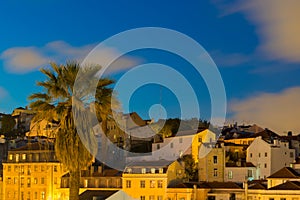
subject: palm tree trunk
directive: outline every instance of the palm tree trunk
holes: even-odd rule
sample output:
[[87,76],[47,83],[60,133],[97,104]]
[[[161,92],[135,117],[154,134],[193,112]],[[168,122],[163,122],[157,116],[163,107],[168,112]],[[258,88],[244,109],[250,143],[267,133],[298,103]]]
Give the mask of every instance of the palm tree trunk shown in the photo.
[[74,170],[76,171],[70,171],[70,175],[69,190],[69,199],[72,200],[79,200],[79,196],[80,182],[80,171],[78,170]]

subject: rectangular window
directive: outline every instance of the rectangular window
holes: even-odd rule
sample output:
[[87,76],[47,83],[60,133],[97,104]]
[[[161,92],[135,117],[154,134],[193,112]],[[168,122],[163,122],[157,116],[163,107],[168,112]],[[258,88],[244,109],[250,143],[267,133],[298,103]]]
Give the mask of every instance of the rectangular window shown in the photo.
[[44,200],[45,198],[45,192],[41,192],[41,199]]
[[31,187],[31,178],[27,178],[27,187]]
[[131,181],[130,180],[126,180],[126,188],[131,188]]
[[250,153],[250,157],[252,158],[252,153]]
[[267,163],[266,164],[265,162],[264,167],[267,168]]
[[216,164],[217,164],[217,156],[213,156],[213,163]]
[[253,173],[252,170],[248,170],[248,177],[253,177]]
[[7,184],[11,184],[11,178],[9,176],[7,179]]
[[265,157],[267,157],[267,152],[265,152]]
[[145,196],[140,196],[140,200],[145,200],[146,199]]
[[259,153],[258,156],[259,158],[261,155],[261,153]]
[[16,154],[16,162],[19,162],[19,154]]
[[24,187],[24,177],[21,177],[21,187]]
[[158,188],[163,188],[163,181],[162,180],[158,180]]
[[155,188],[155,180],[150,180],[150,188]]
[[13,159],[13,154],[9,154],[9,160],[12,161]]
[[45,178],[43,176],[41,179],[41,184],[45,184]]
[[160,149],[160,144],[157,144],[157,150]]
[[26,154],[22,154],[22,160],[26,160]]
[[157,200],[163,200],[163,196],[157,196]]
[[11,166],[8,166],[7,171],[10,172],[11,170]]
[[199,143],[203,142],[202,141],[202,137],[199,137],[198,140]]
[[155,200],[155,196],[154,195],[150,195],[149,198],[149,200]]
[[290,152],[290,158],[293,158],[294,156],[293,152]]
[[15,177],[14,180],[14,184],[17,184],[18,180],[19,179]]
[[228,173],[228,179],[232,179],[233,177],[233,173],[234,172],[230,171]]
[[140,183],[140,188],[145,188],[145,180],[141,180]]
[[85,179],[84,182],[84,187],[87,188],[88,186],[88,179]]
[[34,178],[34,184],[38,184],[38,179],[36,178]]
[[142,174],[145,174],[146,172],[146,168],[142,168],[141,171]]
[[34,167],[34,171],[37,172],[38,170],[38,166],[36,164]]
[[54,184],[57,184],[57,177],[55,177],[54,180]]
[[37,199],[38,193],[36,191],[34,194],[34,199]]
[[53,171],[56,172],[57,172],[57,166],[54,166],[54,167]]
[[217,168],[214,168],[214,177],[217,177],[218,176],[218,172]]

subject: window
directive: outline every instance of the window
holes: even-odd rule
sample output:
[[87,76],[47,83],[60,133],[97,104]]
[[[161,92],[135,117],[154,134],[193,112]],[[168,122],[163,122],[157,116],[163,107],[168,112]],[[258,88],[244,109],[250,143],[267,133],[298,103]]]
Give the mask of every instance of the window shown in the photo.
[[7,184],[11,184],[11,178],[9,176],[7,179]]
[[27,171],[27,175],[31,175],[31,166],[28,166]]
[[157,187],[159,188],[163,188],[163,181],[162,180],[158,180],[158,184]]
[[228,173],[228,179],[232,179],[233,177],[233,173],[234,172],[230,171]]
[[163,200],[163,196],[157,196],[157,200]]
[[126,180],[126,188],[131,188],[131,181],[130,180]]
[[259,158],[261,155],[261,153],[259,153],[258,156]]
[[54,172],[57,172],[57,166],[54,166],[54,170],[53,168]]
[[22,154],[22,160],[26,160],[26,154]]
[[41,192],[41,199],[44,200],[45,198],[45,192]]
[[198,140],[199,143],[203,142],[202,141],[202,137],[199,137]]
[[85,179],[84,182],[84,187],[87,188],[88,186],[88,179]]
[[132,169],[130,168],[128,168],[127,171],[128,173],[132,173]]
[[27,178],[27,187],[31,187],[31,178]]
[[252,170],[248,170],[248,177],[253,177],[253,173]]
[[170,148],[173,148],[173,143],[171,143],[170,146]]
[[21,192],[21,200],[24,200],[24,192]]
[[274,200],[274,198],[269,198],[269,200]]
[[8,166],[7,171],[10,172],[11,170],[11,166]]
[[179,143],[182,143],[183,142],[183,138],[179,138]]
[[16,162],[19,162],[19,154],[16,154]]
[[20,169],[22,176],[24,173],[24,166],[21,166],[21,171]]
[[267,168],[267,163],[266,164],[265,162],[264,167]]
[[290,152],[290,158],[293,158],[294,156],[293,152]]
[[155,168],[151,168],[151,173],[154,174],[155,172]]
[[250,153],[250,157],[252,158],[252,153]]
[[36,164],[34,167],[34,171],[37,172],[38,170],[38,166]]
[[41,179],[41,184],[45,184],[45,178],[43,176]]
[[145,200],[146,199],[145,196],[140,196],[140,200]]
[[149,200],[155,200],[155,196],[154,195],[150,195],[149,198]]
[[157,149],[160,149],[160,144],[157,144]]
[[163,168],[159,168],[159,173],[162,174],[163,172]]
[[34,199],[38,199],[37,198],[38,195],[36,191],[34,194]]
[[21,187],[24,187],[24,177],[21,177]]
[[17,184],[18,180],[18,178],[16,176],[14,179],[14,184]]
[[27,195],[27,200],[30,200],[30,192],[28,192]]
[[145,174],[146,172],[146,168],[142,168],[141,171],[142,174]]
[[9,160],[12,161],[13,159],[13,154],[9,154]]
[[217,164],[217,156],[213,156],[213,163],[216,164]]
[[280,198],[280,200],[286,200],[286,198]]
[[145,188],[145,180],[141,180],[140,183],[140,188]]
[[214,168],[214,177],[217,177],[218,175],[218,173],[217,168]]
[[150,180],[150,188],[155,188],[155,180]]
[[267,152],[265,152],[265,157],[267,157]]
[[42,172],[45,171],[45,167],[43,166],[41,166],[41,170]]
[[54,177],[54,184],[57,184],[57,177]]
[[36,178],[34,178],[34,184],[38,184],[38,179]]

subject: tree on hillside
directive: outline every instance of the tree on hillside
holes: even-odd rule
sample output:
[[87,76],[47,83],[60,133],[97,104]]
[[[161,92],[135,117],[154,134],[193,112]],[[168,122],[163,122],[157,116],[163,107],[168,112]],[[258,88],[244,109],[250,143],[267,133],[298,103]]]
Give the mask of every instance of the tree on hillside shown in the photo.
[[6,114],[2,115],[2,116],[0,120],[1,122],[1,130],[0,128],[1,133],[2,133],[7,137],[12,136],[13,130],[14,127],[16,123],[14,119],[11,115],[7,115]]
[[[85,102],[93,103],[97,111],[98,118],[102,121],[105,121],[108,114],[110,112],[112,91],[113,90],[107,87],[114,82],[109,79],[104,79],[96,80],[97,82],[96,93],[93,99],[89,99],[91,94],[89,90],[83,86],[82,88],[76,88],[76,96],[75,93],[74,86],[80,67],[79,63],[70,62],[64,65],[59,65],[51,63],[51,69],[45,68],[41,69],[41,72],[46,76],[46,80],[42,82],[38,82],[37,85],[42,87],[45,90],[41,93],[36,93],[31,95],[29,99],[34,101],[30,104],[30,108],[36,112],[36,116],[34,117],[33,121],[37,122],[43,120],[53,121],[54,120],[58,122],[56,130],[55,150],[57,158],[66,168],[69,172],[70,176],[69,186],[70,188],[69,199],[74,200],[79,200],[80,176],[80,171],[92,163],[96,147],[96,142],[90,122],[89,114],[90,106]],[[92,76],[81,77],[85,83],[89,83],[89,81],[96,81],[89,78],[94,77],[96,73],[100,68],[96,66],[91,66],[87,68],[86,73],[90,73]],[[84,121],[78,126],[74,121],[79,116],[83,117]],[[88,150],[81,139],[83,139],[91,145]],[[81,128],[84,132],[84,138],[80,137],[78,133]],[[84,101],[88,99],[90,101]]]

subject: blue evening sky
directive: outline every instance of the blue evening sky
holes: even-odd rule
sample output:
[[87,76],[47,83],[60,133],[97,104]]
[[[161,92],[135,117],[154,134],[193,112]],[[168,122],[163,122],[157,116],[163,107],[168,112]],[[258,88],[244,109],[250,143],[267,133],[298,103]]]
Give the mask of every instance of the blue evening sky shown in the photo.
[[[282,1],[264,1],[254,0],[250,2],[218,0],[164,1],[106,1],[90,0],[84,1],[32,0],[12,1],[0,1],[0,22],[1,27],[0,42],[0,112],[11,113],[15,107],[25,107],[29,102],[26,98],[34,92],[40,91],[35,82],[45,79],[38,69],[49,66],[50,60],[63,64],[66,60],[81,59],[96,45],[107,38],[125,30],[142,27],[161,27],[175,30],[187,35],[200,43],[210,55],[218,67],[223,79],[226,90],[227,100],[227,121],[232,122],[236,120],[242,123],[254,123],[283,132],[289,130],[300,132],[300,128],[297,117],[300,111],[300,65],[300,34],[298,9],[300,6],[298,2],[283,3]],[[200,76],[196,76],[187,62],[169,53],[154,50],[134,51],[126,58],[143,63],[157,62],[170,66],[177,70],[187,78],[196,92],[199,101],[202,118],[209,118],[210,102],[207,89]],[[148,111],[153,104],[161,104],[165,106],[168,117],[177,117],[181,114],[178,109],[178,102],[170,90],[154,85],[140,87],[131,98],[129,111],[137,111],[143,118],[150,118]],[[122,76],[124,72],[116,72],[110,76],[117,80]]]

